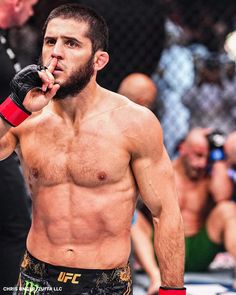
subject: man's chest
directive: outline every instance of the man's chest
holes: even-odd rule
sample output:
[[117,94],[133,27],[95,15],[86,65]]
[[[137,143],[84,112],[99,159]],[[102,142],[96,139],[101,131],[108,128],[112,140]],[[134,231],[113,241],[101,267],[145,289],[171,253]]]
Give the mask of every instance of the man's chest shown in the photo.
[[180,206],[182,210],[186,210],[194,212],[199,212],[203,210],[206,206],[209,200],[208,184],[204,181],[197,183],[187,183],[178,179],[176,183],[179,196],[180,204]]
[[121,137],[117,134],[113,132],[97,130],[80,130],[79,132],[68,130],[63,130],[58,128],[50,129],[43,132],[31,132],[20,137],[20,151],[24,166],[25,172],[30,182],[40,181],[44,185],[54,185],[59,183],[72,182],[80,186],[95,187],[101,184],[117,182],[123,177],[127,170],[129,163],[130,157],[125,148]]

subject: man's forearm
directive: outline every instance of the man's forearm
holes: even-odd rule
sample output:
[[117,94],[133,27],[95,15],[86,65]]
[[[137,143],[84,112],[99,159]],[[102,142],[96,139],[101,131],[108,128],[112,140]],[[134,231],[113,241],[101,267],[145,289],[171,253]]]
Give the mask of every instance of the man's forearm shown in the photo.
[[[131,234],[135,253],[137,256],[142,266],[150,278],[154,280],[154,279],[159,281],[160,279],[160,274],[159,270],[154,254],[153,243],[151,239],[148,235],[144,230],[140,228],[139,224],[135,224],[131,230]],[[138,218],[140,217],[139,215]]]
[[230,178],[229,178],[227,169],[228,169],[227,165],[225,161],[218,161],[213,164],[212,169],[210,183],[210,191],[212,195],[215,202],[218,202],[231,199],[233,192],[233,185]]
[[155,250],[158,260],[161,274],[162,286],[173,287],[183,287],[184,281],[184,267],[185,251],[184,234],[182,218],[179,214],[175,217],[170,215],[166,215],[162,212],[159,219],[154,218],[154,242]]

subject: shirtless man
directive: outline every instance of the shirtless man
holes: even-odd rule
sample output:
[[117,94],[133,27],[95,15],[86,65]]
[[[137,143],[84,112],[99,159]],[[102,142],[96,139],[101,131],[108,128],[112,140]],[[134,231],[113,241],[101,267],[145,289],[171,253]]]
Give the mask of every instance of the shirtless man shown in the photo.
[[230,201],[231,191],[228,177],[225,172],[225,161],[219,161],[214,164],[212,168],[211,177],[206,175],[206,169],[208,160],[209,150],[207,136],[209,130],[198,128],[191,130],[183,144],[180,146],[179,157],[173,163],[181,210],[184,222],[186,241],[186,271],[202,271],[206,270],[218,252],[222,250],[222,246],[236,258],[236,250],[235,246],[236,242],[235,230],[236,224],[236,204]]
[[[184,236],[182,219],[177,200],[172,167],[162,142],[162,131],[156,118],[149,110],[133,103],[124,97],[100,87],[96,82],[96,74],[108,63],[107,42],[107,28],[103,18],[91,9],[74,4],[60,6],[51,12],[45,24],[44,41],[42,51],[42,64],[47,65],[47,69],[43,68],[39,71],[37,66],[32,65],[22,70],[12,81],[12,93],[0,107],[0,114],[4,119],[0,119],[0,157],[4,158],[16,149],[21,159],[25,176],[32,194],[33,211],[32,224],[27,241],[27,252],[21,267],[19,286],[33,289],[36,295],[42,287],[59,287],[62,294],[132,294],[132,285],[128,260],[130,252],[130,233],[131,221],[136,202],[136,193],[138,187],[144,201],[152,213],[155,225],[155,248],[160,264],[162,284],[159,294],[187,294],[183,284],[184,260]],[[9,123],[16,127],[11,129]],[[22,295],[24,290],[17,293]]]

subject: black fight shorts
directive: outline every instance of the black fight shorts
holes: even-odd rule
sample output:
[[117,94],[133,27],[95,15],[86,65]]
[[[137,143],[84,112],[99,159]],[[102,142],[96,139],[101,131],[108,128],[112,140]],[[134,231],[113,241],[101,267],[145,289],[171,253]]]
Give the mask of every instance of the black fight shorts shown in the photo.
[[51,294],[64,295],[132,295],[132,284],[131,273],[129,265],[122,268],[108,270],[92,269],[84,269],[56,266],[43,262],[35,258],[28,252],[26,252],[21,266],[19,280],[14,294],[21,295],[47,295]]

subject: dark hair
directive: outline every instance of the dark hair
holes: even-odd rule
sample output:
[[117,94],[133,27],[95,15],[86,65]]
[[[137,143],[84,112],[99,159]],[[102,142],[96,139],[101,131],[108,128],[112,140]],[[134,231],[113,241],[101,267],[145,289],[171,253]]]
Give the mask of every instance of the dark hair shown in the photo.
[[86,35],[92,42],[92,49],[94,53],[98,50],[103,50],[107,51],[108,47],[108,28],[106,22],[103,17],[94,10],[88,7],[78,4],[74,4],[70,3],[68,4],[62,5],[52,10],[45,22],[43,29],[43,35],[44,35],[49,22],[54,18],[73,19],[79,22],[84,22],[88,24],[88,31]]

